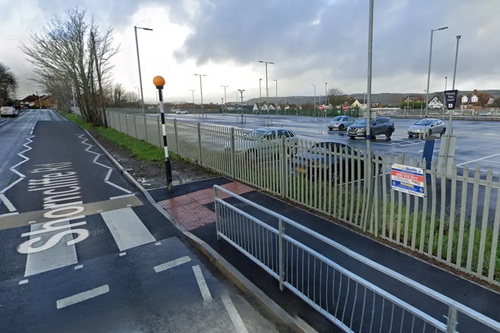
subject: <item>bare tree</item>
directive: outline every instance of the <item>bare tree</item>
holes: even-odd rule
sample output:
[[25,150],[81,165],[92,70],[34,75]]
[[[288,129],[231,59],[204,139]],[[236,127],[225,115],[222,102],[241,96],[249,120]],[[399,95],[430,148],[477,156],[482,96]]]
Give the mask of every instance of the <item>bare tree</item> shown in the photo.
[[[28,46],[23,44],[21,48],[34,66],[35,81],[39,83],[50,93],[56,97],[69,96],[73,91],[84,120],[99,125],[103,124],[102,112],[99,106],[99,77],[104,81],[110,80],[110,71],[112,67],[110,59],[119,51],[112,46],[112,29],[101,32],[97,24],[92,19],[89,23],[86,18],[86,12],[78,9],[67,11],[64,18],[55,16],[53,20],[42,28],[42,32],[30,34],[32,43]],[[56,78],[63,84],[54,84]],[[64,92],[56,91],[63,88]]]
[[8,67],[1,63],[0,64],[0,106],[6,103],[15,98],[16,91],[18,86],[18,82],[15,76]]
[[346,101],[347,97],[343,91],[338,88],[331,88],[328,93],[328,97],[329,103],[333,106],[337,106],[341,105]]

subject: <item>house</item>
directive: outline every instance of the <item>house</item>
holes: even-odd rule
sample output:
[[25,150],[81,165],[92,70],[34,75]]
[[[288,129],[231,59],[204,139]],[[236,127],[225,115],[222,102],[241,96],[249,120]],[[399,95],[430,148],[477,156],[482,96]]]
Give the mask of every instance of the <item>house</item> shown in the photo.
[[485,108],[492,107],[494,100],[493,96],[488,93],[482,93],[475,89],[468,97],[465,93],[460,100],[462,104],[462,109],[481,109]]
[[357,98],[351,105],[350,103],[350,107],[362,107],[363,105]]
[[21,106],[23,106],[25,105],[29,107],[35,107],[36,104],[38,108],[38,101],[40,97],[34,94],[26,97],[20,101]]
[[41,96],[40,101],[41,103],[41,107],[44,108],[48,109],[55,108],[56,106],[56,102],[55,98],[51,95],[43,95],[45,96]]
[[403,100],[403,103],[418,102],[422,102],[424,101],[424,97],[423,99],[422,95],[416,94],[406,96]]
[[383,104],[379,102],[372,102],[371,104],[371,108],[383,108]]
[[444,105],[438,96],[434,96],[429,102],[428,104],[428,108],[433,109],[443,109],[444,107]]

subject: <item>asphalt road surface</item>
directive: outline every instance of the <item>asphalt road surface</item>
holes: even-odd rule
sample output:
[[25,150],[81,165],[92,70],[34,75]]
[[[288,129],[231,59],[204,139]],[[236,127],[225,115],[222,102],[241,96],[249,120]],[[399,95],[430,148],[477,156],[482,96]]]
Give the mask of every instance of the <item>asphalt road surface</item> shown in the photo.
[[[169,114],[168,118],[175,118],[180,121],[197,122],[222,125],[250,130],[256,128],[268,126],[285,127],[294,130],[301,138],[316,141],[337,141],[360,147],[365,147],[365,139],[350,140],[346,132],[328,131],[327,124],[331,118],[325,118],[298,116],[280,116],[244,115],[245,123],[241,123],[241,116],[233,114],[222,115],[218,114],[208,114],[202,120],[198,114],[173,115]],[[455,162],[460,168],[466,165],[470,168],[478,167],[484,171],[491,169],[497,173],[500,168],[500,153],[496,147],[496,143],[500,138],[497,122],[477,121],[453,121],[454,133],[458,137]],[[372,143],[372,148],[381,152],[394,153],[404,153],[408,156],[415,156],[422,157],[425,140],[409,139],[407,135],[407,129],[417,120],[413,119],[393,119],[396,129],[391,141],[385,141],[385,137],[379,136],[378,140]],[[434,149],[436,161],[439,149],[440,141],[437,137]],[[157,115],[147,115],[153,118]]]
[[123,179],[100,149],[78,128],[52,110],[32,110],[0,126],[0,201],[0,332],[272,332],[277,332],[277,327],[258,313],[239,293],[219,278],[201,258],[183,242],[181,233]]

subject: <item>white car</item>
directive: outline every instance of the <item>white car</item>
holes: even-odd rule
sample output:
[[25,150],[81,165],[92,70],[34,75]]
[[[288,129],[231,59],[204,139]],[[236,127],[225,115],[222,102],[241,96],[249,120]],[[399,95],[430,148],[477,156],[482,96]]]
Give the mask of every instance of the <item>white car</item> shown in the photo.
[[2,106],[0,109],[0,115],[3,116],[18,116],[19,114],[19,112],[15,106]]
[[328,128],[331,132],[333,129],[337,129],[340,131],[344,131],[351,125],[355,123],[355,119],[349,116],[337,116],[330,121],[328,125]]
[[178,110],[177,109],[176,114],[188,114],[188,111],[184,110]]
[[[283,135],[288,143],[292,143],[288,149],[288,153],[294,155],[297,149],[298,138],[295,132],[286,128],[257,128],[235,140],[234,147],[236,154],[242,154],[253,158],[257,158],[257,156],[278,154],[281,146],[281,138]],[[232,149],[228,143],[226,150]]]

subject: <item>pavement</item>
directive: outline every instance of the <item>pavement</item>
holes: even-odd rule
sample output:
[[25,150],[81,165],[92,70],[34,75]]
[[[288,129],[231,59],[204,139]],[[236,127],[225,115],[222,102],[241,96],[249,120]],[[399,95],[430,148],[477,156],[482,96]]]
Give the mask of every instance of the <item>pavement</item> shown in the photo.
[[[497,306],[500,302],[500,294],[428,263],[377,242],[340,225],[331,222],[292,205],[281,201],[226,178],[222,177],[211,180],[176,186],[170,194],[163,188],[148,191],[152,197],[183,227],[204,241],[209,245],[253,283],[290,314],[300,316],[319,332],[336,332],[338,328],[289,291],[280,292],[277,281],[249,259],[223,240],[217,241],[215,221],[213,185],[219,185],[253,202],[291,219],[337,242],[355,252],[430,288],[495,320],[500,322],[500,313]],[[332,260],[343,267],[399,298],[443,322],[447,313],[447,308],[435,300],[349,257],[345,254],[293,229],[287,229],[287,234]],[[248,205],[226,196],[221,197],[251,215],[272,226],[277,227],[276,219]],[[464,332],[494,332],[467,317],[459,315],[459,331]],[[382,311],[379,307],[373,311]],[[316,282],[321,285],[321,280]]]
[[281,332],[280,328],[257,310],[244,296],[224,279],[185,239],[182,233],[121,175],[104,153],[82,130],[52,110],[30,110],[19,117],[8,121],[0,127],[0,236],[0,332],[260,332]]

